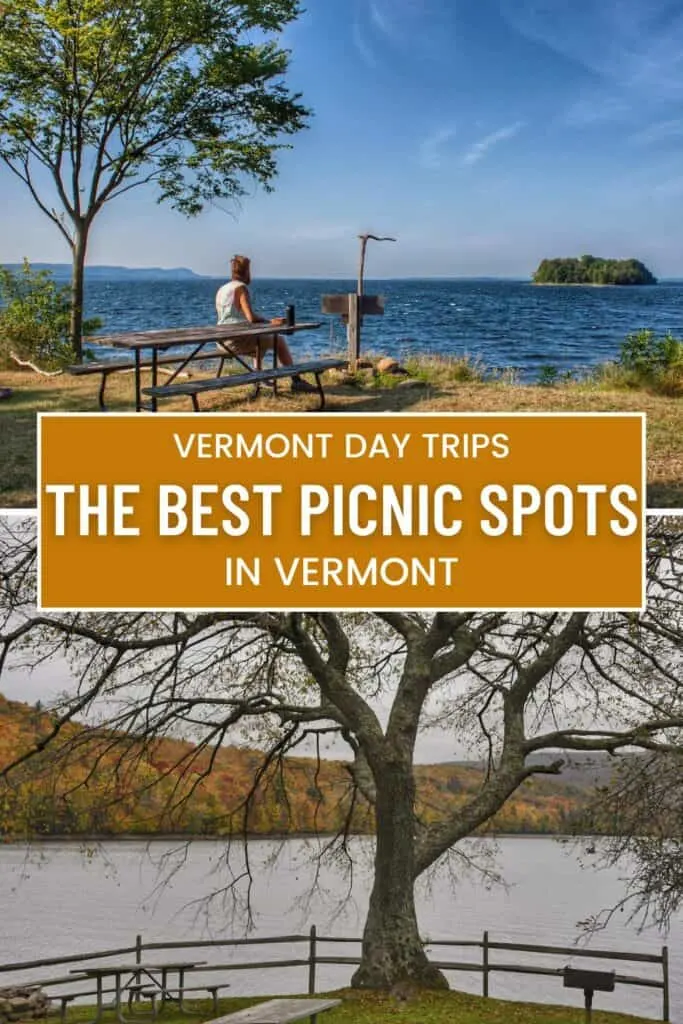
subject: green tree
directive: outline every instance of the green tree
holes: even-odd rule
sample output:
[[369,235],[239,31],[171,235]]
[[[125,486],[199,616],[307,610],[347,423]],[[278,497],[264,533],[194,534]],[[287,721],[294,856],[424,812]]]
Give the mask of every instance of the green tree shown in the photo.
[[578,258],[543,259],[532,276],[533,282],[537,284],[555,283],[560,284],[644,285],[657,284],[656,279],[642,262],[634,259],[620,260],[599,258],[586,254]]
[[300,13],[296,0],[5,0],[0,11],[0,158],[26,186],[37,205],[61,232],[72,253],[71,341],[78,358],[82,355],[83,284],[87,246],[94,219],[106,203],[139,186],[154,183],[158,199],[189,216],[198,214],[208,201],[239,199],[251,179],[268,189],[276,171],[275,156],[284,136],[303,128],[308,112],[283,84],[289,54],[277,46],[276,35]]
[[[0,357],[20,363],[26,361],[40,369],[51,370],[73,362],[75,354],[71,344],[70,324],[71,312],[69,288],[57,286],[49,272],[45,270],[34,271],[25,258],[20,271],[16,272],[6,267],[0,267]],[[92,318],[83,322],[83,331],[94,330],[101,326],[100,319]]]

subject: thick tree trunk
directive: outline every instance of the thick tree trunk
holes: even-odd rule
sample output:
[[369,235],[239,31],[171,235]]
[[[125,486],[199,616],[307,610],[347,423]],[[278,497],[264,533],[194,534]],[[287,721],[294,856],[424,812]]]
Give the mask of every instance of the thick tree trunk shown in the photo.
[[82,361],[83,348],[82,337],[84,290],[84,272],[87,244],[87,229],[84,224],[76,228],[73,247],[72,277],[71,286],[71,310],[70,331],[71,343],[78,362]]
[[418,930],[414,900],[414,786],[410,764],[399,767],[392,766],[377,780],[376,814],[376,845],[374,883],[363,937],[362,961],[352,979],[353,987],[389,990],[398,983],[408,983],[420,987],[447,988],[448,984],[441,972],[430,964],[425,954]]

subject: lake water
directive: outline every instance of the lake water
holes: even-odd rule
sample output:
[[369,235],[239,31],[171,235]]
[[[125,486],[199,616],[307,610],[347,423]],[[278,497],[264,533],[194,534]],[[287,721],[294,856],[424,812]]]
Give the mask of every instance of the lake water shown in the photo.
[[[198,839],[182,850],[182,865],[165,887],[158,888],[160,864],[180,847],[167,841],[122,841],[105,843],[97,856],[84,856],[75,843],[45,843],[28,855],[22,846],[0,846],[0,964],[132,945],[137,932],[147,941],[185,941],[245,936],[245,918],[229,899],[205,906],[201,898],[227,882],[223,844]],[[492,940],[571,946],[577,936],[576,923],[605,905],[612,905],[624,893],[619,871],[597,872],[582,870],[567,849],[550,838],[515,837],[498,840],[498,866],[509,887],[488,889],[474,877],[462,876],[454,887],[444,870],[419,891],[419,922],[425,937],[480,940],[486,928]],[[313,922],[325,936],[359,936],[368,900],[371,840],[353,841],[359,860],[351,885],[334,869],[323,870],[312,893],[314,843],[299,840],[254,842],[249,850],[256,879],[253,894],[253,936],[305,934]],[[563,990],[560,979],[498,973],[491,975],[491,996],[581,1005],[582,993]],[[291,994],[306,991],[306,967],[230,972],[231,994]],[[640,934],[618,913],[607,929],[591,941],[593,948],[659,953],[664,938],[653,930]],[[661,1019],[661,991],[624,985],[612,994],[596,994],[595,1008],[615,1009]],[[250,962],[307,956],[303,945],[205,949],[189,954],[209,963]],[[683,1022],[683,918],[676,920],[670,933],[672,1021]],[[577,960],[584,966],[641,976],[656,976],[656,965]],[[318,990],[340,987],[349,981],[351,968],[323,965],[318,968]],[[481,977],[475,973],[450,972],[451,987],[473,992],[481,991]],[[436,958],[480,961],[479,949],[436,950]],[[319,955],[355,955],[356,946],[320,944]],[[523,953],[492,952],[491,962],[532,962]],[[564,966],[571,957],[547,958],[547,966]],[[64,968],[46,968],[43,977],[62,975]],[[491,853],[494,841],[482,841],[480,848]],[[234,868],[241,867],[241,856],[233,850]],[[167,960],[185,956],[185,951],[175,951]],[[165,957],[158,952],[147,956],[151,961]],[[0,975],[6,982],[23,976]]]
[[[628,288],[536,287],[522,281],[461,279],[367,281],[366,292],[386,295],[385,316],[366,317],[363,328],[363,350],[405,358],[422,353],[449,355],[471,354],[489,368],[517,367],[522,379],[533,379],[543,365],[552,365],[561,371],[585,367],[616,357],[626,334],[644,328],[680,336],[683,328],[683,283]],[[103,333],[200,325],[215,322],[214,296],[220,280],[207,278],[173,280],[163,279],[90,280],[86,287],[86,314],[104,318]],[[286,305],[295,304],[297,320],[321,320],[320,301],[322,294],[355,291],[355,282],[335,280],[256,280],[252,288],[253,306],[267,316],[283,315]],[[300,356],[346,350],[345,331],[337,317],[322,317],[326,324],[317,331],[300,335],[294,343]]]

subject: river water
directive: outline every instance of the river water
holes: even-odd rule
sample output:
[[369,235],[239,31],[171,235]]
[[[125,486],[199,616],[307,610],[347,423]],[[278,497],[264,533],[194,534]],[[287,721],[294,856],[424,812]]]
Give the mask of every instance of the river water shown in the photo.
[[[28,850],[18,845],[0,846],[0,964],[132,945],[139,932],[145,941],[182,941],[243,937],[247,934],[243,885],[236,900],[218,897],[207,906],[204,897],[228,883],[231,871],[239,873],[244,863],[240,852],[233,848],[227,868],[224,844],[213,840],[194,840],[187,846],[162,839],[148,844],[142,841],[112,841],[85,851],[75,842],[48,842]],[[618,900],[624,891],[623,872],[583,870],[569,849],[551,838],[513,837],[478,843],[479,854],[497,855],[497,867],[507,884],[490,886],[473,874],[440,870],[430,882],[419,887],[419,923],[425,937],[481,940],[485,928],[492,940],[569,946],[577,939],[577,922]],[[251,843],[253,936],[305,934],[313,922],[324,936],[358,936],[361,932],[369,892],[371,840],[353,841],[357,862],[351,879],[341,867],[327,867],[315,877],[313,856],[318,846],[305,840],[291,839],[281,843],[263,840]],[[670,946],[672,1021],[683,1023],[683,916],[675,921],[668,939],[651,929],[641,933],[618,913],[606,929],[588,944],[594,948],[659,953],[665,940]],[[493,997],[582,1005],[582,993],[562,989],[561,979],[494,972],[489,988]],[[306,967],[230,972],[231,994],[292,994],[306,991]],[[307,946],[278,946],[207,949],[188,953],[199,960],[217,964],[307,957]],[[661,1019],[661,991],[624,985],[612,994],[596,994],[595,1006]],[[657,965],[549,958],[533,961],[555,967],[570,963],[632,975],[657,977]],[[348,984],[352,967],[321,965],[318,969],[318,991]],[[452,987],[472,992],[481,992],[481,975],[457,971],[448,975]],[[436,948],[435,958],[480,962],[481,950]],[[356,956],[357,946],[320,943],[319,955]],[[492,952],[490,962],[531,963],[525,953]],[[183,958],[186,951],[147,954],[148,961]],[[0,984],[28,976],[15,973],[0,973]],[[42,977],[63,975],[64,966],[44,969]],[[177,869],[165,885],[158,885],[171,866]]]

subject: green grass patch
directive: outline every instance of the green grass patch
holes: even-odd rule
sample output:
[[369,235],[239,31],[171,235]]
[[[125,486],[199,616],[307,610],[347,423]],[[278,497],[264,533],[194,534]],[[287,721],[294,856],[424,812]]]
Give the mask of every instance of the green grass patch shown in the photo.
[[[447,992],[425,991],[416,992],[405,1001],[400,1001],[391,995],[346,989],[326,995],[343,1000],[341,1006],[319,1016],[319,1024],[430,1024],[510,1024],[517,1021],[527,1024],[584,1024],[584,1009],[489,999],[453,991]],[[189,1017],[167,1006],[159,1017],[160,1024],[186,1024],[193,1019],[199,1024],[214,1017],[211,1000],[187,1004],[196,1012],[197,1017]],[[593,1024],[646,1024],[646,1019],[633,1016],[596,1010],[593,1014]],[[225,1015],[263,1001],[253,997],[219,999],[219,1016]],[[67,1013],[67,1024],[79,1024],[92,1019],[94,1007],[71,1007]],[[116,1018],[112,1012],[106,1012],[103,1018],[105,1024],[113,1024]],[[145,1017],[141,1015],[135,1020],[144,1021]],[[577,992],[577,1003],[583,995]]]
[[440,356],[418,357],[410,359],[405,363],[405,367],[411,377],[421,380],[434,385],[460,383],[484,383],[487,377],[487,367],[480,358],[474,358],[466,353],[458,357]]

